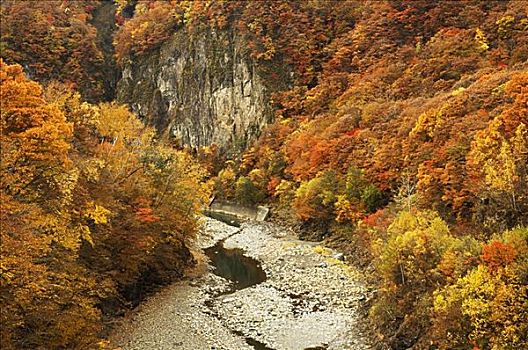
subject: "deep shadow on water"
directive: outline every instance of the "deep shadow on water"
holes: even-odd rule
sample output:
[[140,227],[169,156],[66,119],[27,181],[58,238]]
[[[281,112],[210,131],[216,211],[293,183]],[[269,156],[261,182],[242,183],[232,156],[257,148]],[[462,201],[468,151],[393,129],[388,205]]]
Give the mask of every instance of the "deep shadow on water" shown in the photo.
[[[223,247],[223,241],[220,241],[213,247],[205,249],[205,253],[209,257],[214,268],[214,273],[233,282],[233,286],[229,290],[221,294],[229,294],[234,292],[260,283],[266,280],[267,276],[261,267],[260,263],[254,259],[243,255],[243,250],[239,249],[227,249]],[[240,336],[244,337],[247,344],[252,346],[256,350],[273,350],[257,340],[246,336],[240,332],[233,332]]]
[[[233,286],[222,294],[229,294],[234,292],[260,283],[265,281],[267,277],[259,262],[256,260],[243,255],[243,250],[239,249],[226,249],[223,245],[224,241],[219,241],[215,246],[205,249],[204,251],[211,261],[215,274],[233,282]],[[212,218],[223,222],[231,226],[240,227],[241,222],[236,216],[213,211],[206,211],[206,215]],[[275,350],[268,347],[263,343],[253,338],[246,336],[241,332],[234,331],[234,333],[244,338],[247,344],[251,346],[256,350]]]
[[214,246],[205,250],[206,255],[210,258],[212,264],[215,268],[213,272],[216,274],[233,282],[233,288],[231,292],[249,287],[260,283],[266,280],[266,275],[259,262],[249,257],[243,255],[243,251],[240,249],[224,249],[222,240]]

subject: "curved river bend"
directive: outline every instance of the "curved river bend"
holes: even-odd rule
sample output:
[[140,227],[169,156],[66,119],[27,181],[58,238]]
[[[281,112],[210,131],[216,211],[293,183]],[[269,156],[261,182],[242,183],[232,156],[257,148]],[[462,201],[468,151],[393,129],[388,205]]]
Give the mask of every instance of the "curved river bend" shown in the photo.
[[111,338],[114,343],[125,350],[178,349],[198,350],[221,349],[232,350],[255,349],[259,350],[372,349],[365,331],[365,324],[360,305],[369,297],[369,290],[362,281],[361,275],[337,259],[334,251],[319,246],[315,243],[298,240],[284,228],[266,222],[245,222],[238,227],[230,226],[211,218],[204,218],[204,227],[197,243],[197,248],[205,253],[201,258],[209,262],[206,272],[169,286],[139,306],[117,326]]

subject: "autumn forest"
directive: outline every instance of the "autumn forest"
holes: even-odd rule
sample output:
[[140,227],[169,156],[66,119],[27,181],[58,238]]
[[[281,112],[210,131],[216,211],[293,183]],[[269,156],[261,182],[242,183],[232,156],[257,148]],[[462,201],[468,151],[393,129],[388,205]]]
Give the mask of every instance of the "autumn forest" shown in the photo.
[[[107,337],[115,320],[164,285],[179,280],[197,263],[192,242],[200,231],[200,215],[212,197],[250,207],[262,204],[271,209],[271,220],[294,230],[299,237],[340,250],[377,290],[363,307],[376,349],[528,349],[528,1],[358,0],[255,1],[203,0],[28,1],[2,0],[0,11],[1,192],[0,341],[1,349],[116,349]],[[118,82],[127,71],[138,69],[183,31],[192,43],[218,32],[234,33],[244,42],[242,55],[254,68],[268,95],[269,123],[254,137],[225,144],[187,145],[142,109],[120,98]]]

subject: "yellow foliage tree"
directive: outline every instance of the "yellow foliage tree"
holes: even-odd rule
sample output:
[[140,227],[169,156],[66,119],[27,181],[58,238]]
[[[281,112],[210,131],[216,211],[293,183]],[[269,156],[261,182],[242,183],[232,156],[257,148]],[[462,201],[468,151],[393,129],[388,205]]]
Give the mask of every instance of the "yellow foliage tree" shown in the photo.
[[[503,233],[496,242],[502,242],[495,246],[508,250],[513,247],[515,253],[501,266],[497,268],[484,262],[465,276],[461,277],[452,285],[447,286],[435,292],[434,307],[434,325],[433,329],[436,333],[437,341],[441,349],[451,349],[455,346],[468,346],[472,343],[481,349],[501,350],[506,349],[520,349],[528,347],[528,300],[526,296],[528,292],[528,286],[526,282],[526,271],[528,271],[528,228],[519,228]],[[501,255],[500,250],[492,253]],[[486,260],[491,257],[482,257]]]
[[24,347],[37,348],[44,345],[50,348],[72,348],[87,347],[96,340],[101,325],[94,295],[98,290],[94,279],[88,276],[85,269],[76,263],[81,239],[90,239],[89,231],[73,219],[77,216],[71,209],[79,173],[69,156],[72,125],[57,106],[46,102],[43,98],[40,85],[27,79],[18,65],[9,66],[0,61],[0,99],[1,103],[0,138],[2,153],[0,172],[2,180],[0,188],[1,204],[1,229],[2,255],[0,261],[0,295],[2,328],[1,347],[8,349]]

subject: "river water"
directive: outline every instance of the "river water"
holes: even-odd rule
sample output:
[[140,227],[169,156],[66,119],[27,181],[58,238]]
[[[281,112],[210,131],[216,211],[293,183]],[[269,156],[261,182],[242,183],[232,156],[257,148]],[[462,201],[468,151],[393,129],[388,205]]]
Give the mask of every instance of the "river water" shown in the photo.
[[266,275],[260,264],[257,260],[251,258],[244,255],[244,251],[240,249],[227,249],[223,247],[224,242],[221,241],[212,247],[205,249],[205,253],[209,258],[214,268],[213,273],[232,282],[232,288],[230,288],[229,292],[234,292],[260,283],[266,281]]
[[361,274],[334,258],[335,252],[310,242],[299,241],[287,229],[269,223],[253,222],[238,223],[238,228],[210,218],[204,218],[204,228],[197,242],[197,252],[204,251],[202,260],[210,261],[204,273],[194,275],[165,289],[142,304],[122,321],[116,328],[111,340],[125,350],[176,349],[276,350],[339,349],[371,349],[361,305],[370,297],[369,289],[362,280]]

